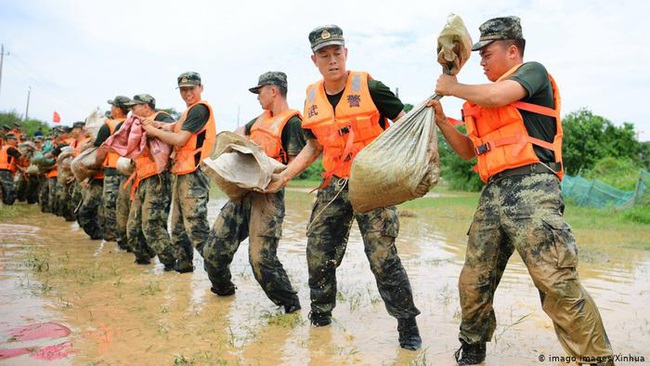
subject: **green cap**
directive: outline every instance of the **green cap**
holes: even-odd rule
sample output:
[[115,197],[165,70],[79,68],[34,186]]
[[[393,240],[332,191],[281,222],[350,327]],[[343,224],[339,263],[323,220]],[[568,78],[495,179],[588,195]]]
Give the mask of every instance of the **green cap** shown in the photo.
[[10,132],[5,135],[5,139],[17,139],[17,136],[13,133]]
[[324,47],[332,45],[345,46],[342,29],[336,25],[324,25],[326,26],[321,26],[314,29],[310,32],[308,37],[311,45],[312,51],[315,52]]
[[61,132],[68,133],[70,133],[72,131],[72,127],[68,126],[61,126],[60,128]]
[[6,131],[12,130],[11,129],[9,126],[5,125],[1,125],[1,128]]
[[178,86],[179,88],[184,87],[192,87],[197,85],[201,85],[201,78],[199,74],[200,73],[190,71],[189,72],[185,72],[178,76],[177,80]]
[[75,122],[74,122],[72,126],[73,130],[75,128],[83,128],[81,129],[85,128],[85,122],[79,121]]
[[155,98],[148,94],[144,93],[136,95],[132,98],[131,106],[132,105],[147,104],[153,106],[151,107],[155,108],[156,101]]
[[258,94],[260,88],[266,85],[274,85],[282,87],[287,88],[287,76],[284,72],[276,71],[269,71],[259,76],[258,85],[249,89],[249,91],[253,93]]
[[131,99],[127,97],[122,95],[118,95],[113,99],[107,101],[108,104],[124,109],[129,109],[131,101]]
[[496,40],[507,40],[524,39],[520,22],[520,18],[516,16],[509,16],[505,17],[499,17],[491,19],[483,23],[479,28],[481,35],[479,41],[472,46],[472,51],[480,50],[482,48],[490,44]]

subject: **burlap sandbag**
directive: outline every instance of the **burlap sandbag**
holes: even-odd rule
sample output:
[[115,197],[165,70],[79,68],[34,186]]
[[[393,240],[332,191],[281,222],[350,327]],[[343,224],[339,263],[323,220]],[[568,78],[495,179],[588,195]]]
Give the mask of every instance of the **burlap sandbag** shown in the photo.
[[[349,199],[355,211],[366,212],[376,208],[395,205],[424,195],[437,183],[439,176],[439,162],[436,127],[432,119],[433,109],[420,106],[409,112],[362,150],[356,156],[352,165],[349,183]],[[423,104],[428,103],[428,98]]]
[[101,171],[101,167],[95,165],[95,161],[97,152],[97,147],[93,146],[84,150],[76,157],[72,161],[70,165],[73,174],[78,182],[81,182],[88,178],[93,176]]
[[117,161],[116,166],[116,170],[121,174],[128,177],[134,173],[136,166],[135,168],[135,163],[132,159],[125,157],[120,156]]
[[206,173],[231,200],[238,200],[254,189],[265,189],[271,180],[272,174],[284,170],[286,166],[273,159],[269,158],[258,145],[242,136],[226,131],[218,134],[212,155],[202,161],[201,165]]
[[60,153],[57,158],[57,179],[58,183],[63,184],[67,183],[68,180],[73,174],[71,170],[71,162],[74,157],[74,150],[71,146],[66,146],[62,148]]

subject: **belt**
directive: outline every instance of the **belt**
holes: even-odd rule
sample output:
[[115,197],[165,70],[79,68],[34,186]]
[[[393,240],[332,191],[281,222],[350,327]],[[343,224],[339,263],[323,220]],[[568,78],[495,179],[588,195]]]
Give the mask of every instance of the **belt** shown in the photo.
[[555,168],[562,168],[556,163],[535,163],[519,167],[502,171],[492,176],[488,179],[488,183],[508,177],[522,175],[534,174],[549,173],[556,174]]

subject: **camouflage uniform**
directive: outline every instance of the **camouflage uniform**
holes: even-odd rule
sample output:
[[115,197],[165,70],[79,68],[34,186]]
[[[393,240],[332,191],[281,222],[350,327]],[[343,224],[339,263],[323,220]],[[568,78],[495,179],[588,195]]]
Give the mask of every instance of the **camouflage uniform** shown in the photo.
[[74,182],[64,184],[60,184],[59,195],[59,215],[64,217],[66,221],[75,221],[75,215],[74,211],[76,207],[73,198],[73,190],[75,189],[76,181],[72,181]]
[[106,168],[104,171],[104,179],[102,195],[102,207],[104,214],[104,240],[109,241],[117,241],[118,235],[116,213],[116,209],[120,186],[120,177],[116,170],[112,168]]
[[8,170],[0,170],[0,184],[2,192],[2,202],[7,205],[12,205],[16,199],[16,189],[13,174]]
[[40,178],[39,199],[41,207],[41,212],[46,213],[51,212],[49,198],[49,189],[48,178],[43,175]]
[[128,220],[131,202],[130,197],[130,185],[123,187],[126,182],[128,177],[118,173],[118,181],[119,181],[115,212],[116,228],[116,240],[120,249],[128,250],[129,247],[127,243],[127,222]]
[[214,224],[207,242],[203,250],[205,268],[212,283],[214,292],[218,293],[233,287],[229,266],[241,242],[248,237],[249,241],[249,261],[253,269],[254,276],[270,300],[275,304],[287,307],[300,306],[296,291],[292,287],[288,276],[277,256],[278,243],[282,235],[282,223],[285,215],[284,196],[284,189],[274,194],[264,194],[251,192],[239,201],[229,201],[222,209]]
[[336,304],[336,268],[340,265],[346,249],[349,234],[353,221],[356,217],[362,237],[366,254],[377,283],[380,294],[390,315],[398,319],[412,318],[420,314],[413,301],[413,294],[407,274],[398,255],[395,242],[399,229],[399,221],[395,207],[379,208],[363,214],[353,212],[348,196],[347,180],[333,176],[330,184],[319,191],[313,208],[307,233],[307,255],[312,313],[331,313]]
[[83,198],[78,213],[77,218],[79,225],[90,238],[94,240],[102,239],[103,235],[102,227],[103,219],[100,210],[102,203],[102,192],[103,180],[91,178],[89,188],[83,190]]
[[157,254],[161,263],[165,266],[165,270],[172,270],[175,263],[175,257],[167,227],[171,201],[171,180],[169,172],[165,171],[160,174],[143,179],[136,188],[134,197],[130,207],[127,226],[128,245],[135,255],[137,261],[147,262]]
[[576,356],[608,356],[612,354],[611,347],[595,303],[579,282],[577,269],[578,257],[575,239],[563,216],[564,206],[559,179],[554,173],[545,173],[514,176],[489,182],[483,189],[470,230],[465,262],[459,281],[462,318],[459,338],[470,344],[490,341],[496,327],[496,319],[492,306],[494,294],[510,256],[517,250],[539,291],[543,309],[553,321],[556,333],[564,349]]
[[177,261],[177,271],[191,271],[194,253],[192,243],[196,243],[197,250],[201,253],[210,229],[207,219],[207,204],[209,200],[209,180],[200,167],[195,172],[179,175],[172,174],[172,188],[171,237],[172,245]]
[[59,211],[59,207],[60,201],[58,198],[59,186],[58,181],[58,177],[52,177],[47,179],[48,183],[48,199],[50,211],[51,213],[55,214]]

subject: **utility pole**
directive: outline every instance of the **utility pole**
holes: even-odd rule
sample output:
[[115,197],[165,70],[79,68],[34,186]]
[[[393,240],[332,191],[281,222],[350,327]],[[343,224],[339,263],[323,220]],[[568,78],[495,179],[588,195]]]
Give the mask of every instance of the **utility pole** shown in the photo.
[[4,51],[4,44],[0,45],[0,87],[1,89],[2,73],[3,67],[3,63],[4,55],[9,55],[8,51],[6,54]]
[[26,110],[25,114],[24,121],[27,121],[28,117],[29,105],[31,89],[31,86],[29,86],[28,89],[27,97]]

